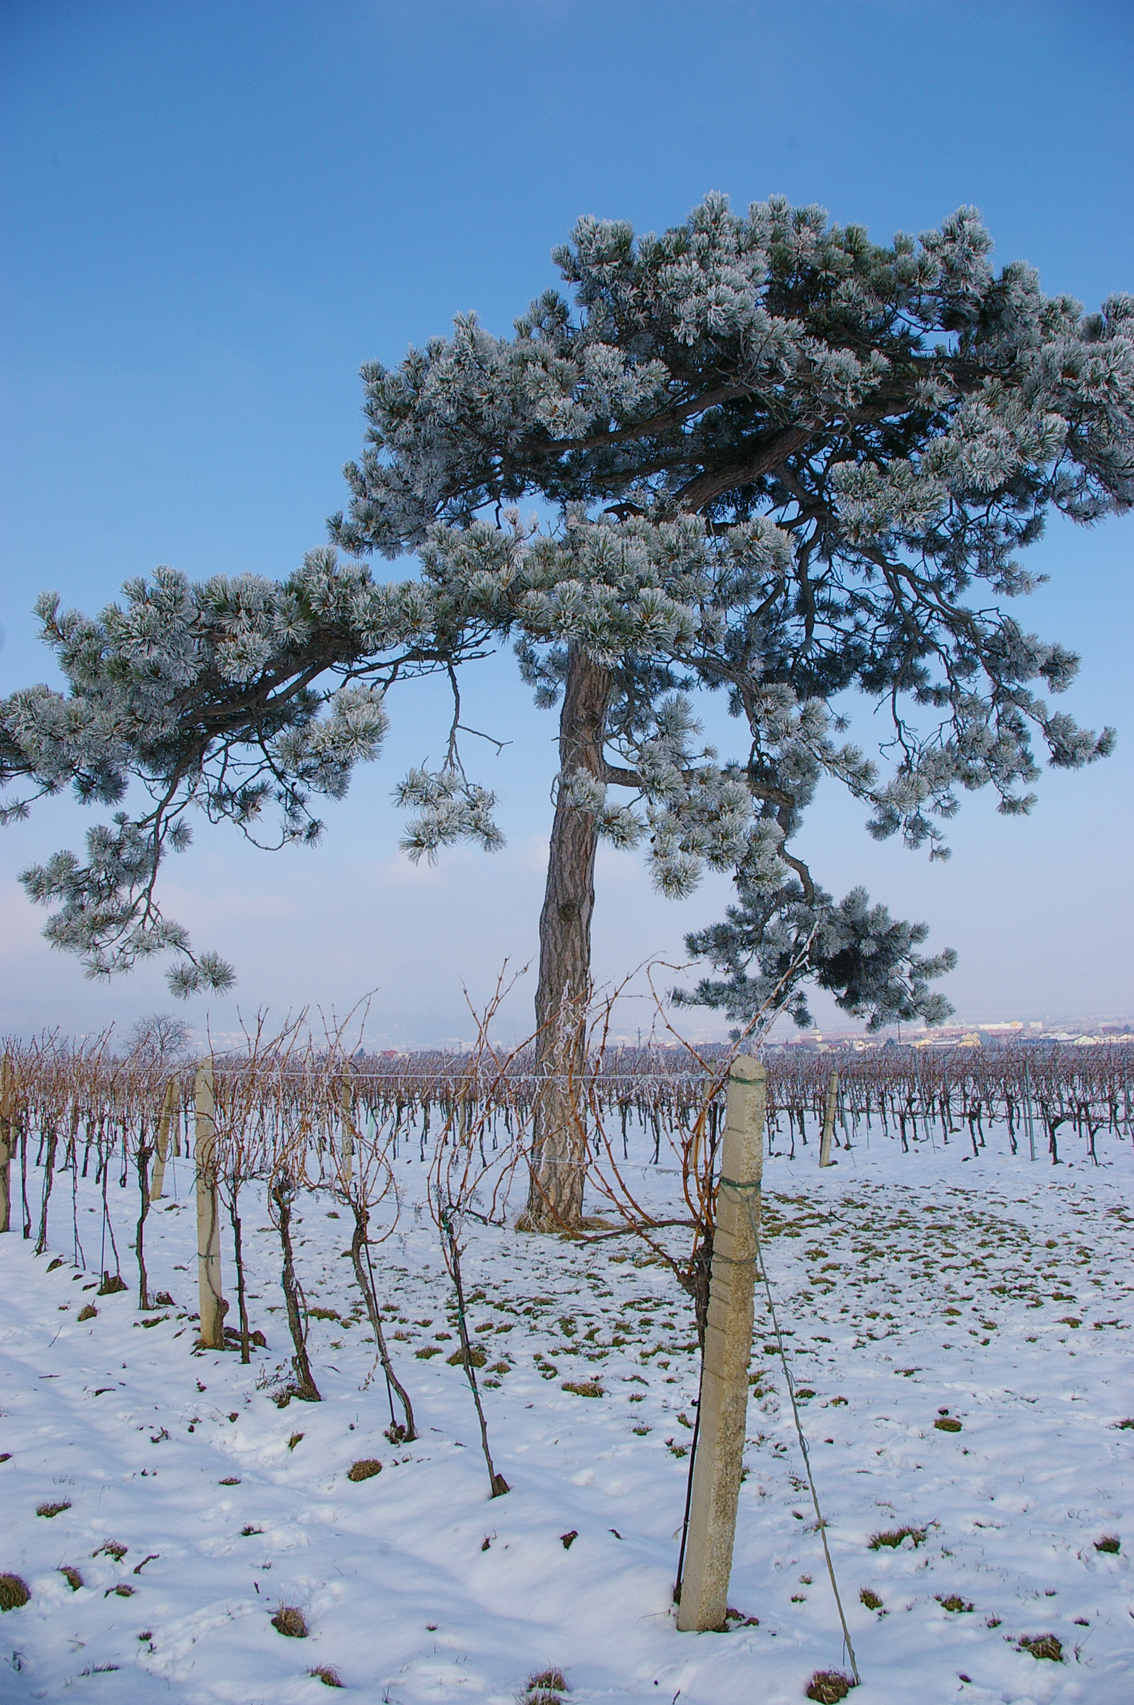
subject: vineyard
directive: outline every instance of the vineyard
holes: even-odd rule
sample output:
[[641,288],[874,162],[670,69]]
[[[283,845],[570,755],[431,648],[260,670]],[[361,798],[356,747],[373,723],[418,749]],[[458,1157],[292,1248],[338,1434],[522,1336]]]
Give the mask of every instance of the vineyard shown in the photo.
[[[518,1231],[543,1083],[529,1050],[375,1057],[291,1032],[251,1035],[241,1052],[178,1060],[53,1039],[5,1045],[0,1132],[10,1155],[10,1233],[0,1238],[0,1278],[12,1303],[1,1340],[0,1466],[10,1519],[0,1569],[29,1593],[19,1617],[0,1615],[0,1658],[13,1672],[4,1697],[152,1699],[155,1682],[185,1700],[313,1700],[340,1683],[377,1702],[539,1699],[541,1675],[561,1675],[573,1700],[748,1701],[755,1675],[776,1705],[816,1696],[849,1665],[826,1577],[793,1417],[800,1415],[863,1682],[854,1698],[899,1705],[916,1665],[926,1699],[1126,1701],[1133,1462],[1129,1181],[1134,1160],[1134,1050],[1121,1046],[814,1054],[768,1048],[762,1248],[770,1291],[758,1297],[728,1639],[676,1633],[671,1601],[693,1434],[728,1067],[726,1050],[604,1048],[563,1085],[587,1138],[587,1214],[559,1238]],[[818,1166],[825,1125],[834,1166]]]

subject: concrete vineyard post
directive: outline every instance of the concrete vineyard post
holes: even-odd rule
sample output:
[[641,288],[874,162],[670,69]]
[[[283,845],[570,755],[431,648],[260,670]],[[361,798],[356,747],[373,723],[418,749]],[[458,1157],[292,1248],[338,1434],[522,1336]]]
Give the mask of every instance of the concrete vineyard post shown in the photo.
[[220,1222],[216,1174],[216,1137],[213,1071],[211,1061],[204,1061],[197,1068],[195,1091],[195,1146],[200,1328],[200,1343],[204,1348],[223,1349],[223,1322],[227,1307],[221,1291]]
[[10,1060],[6,1055],[0,1065],[0,1233],[10,1231],[10,1165],[12,1145],[12,1133],[15,1110],[15,1100],[12,1079],[12,1069]]
[[349,1078],[343,1077],[340,1090],[341,1128],[339,1161],[340,1181],[344,1186],[349,1187],[352,1175],[354,1148],[353,1100],[352,1087]]
[[838,1103],[838,1073],[832,1073],[830,1078],[820,1147],[819,1162],[820,1167],[825,1167],[831,1164],[831,1148]]
[[175,1108],[177,1104],[178,1080],[174,1076],[167,1084],[156,1137],[154,1165],[149,1194],[151,1203],[161,1198],[168,1150],[171,1125]]
[[697,1443],[692,1482],[689,1523],[676,1626],[683,1631],[720,1629],[725,1621],[743,1453],[753,1321],[756,1244],[753,1222],[758,1220],[765,1109],[765,1067],[750,1056],[739,1056],[732,1064],[729,1081],[700,1394]]
[[1027,1063],[1025,1063],[1024,1072],[1024,1102],[1026,1126],[1029,1144],[1030,1161],[1035,1162],[1036,1156],[1035,1137],[1031,1093],[1030,1071]]

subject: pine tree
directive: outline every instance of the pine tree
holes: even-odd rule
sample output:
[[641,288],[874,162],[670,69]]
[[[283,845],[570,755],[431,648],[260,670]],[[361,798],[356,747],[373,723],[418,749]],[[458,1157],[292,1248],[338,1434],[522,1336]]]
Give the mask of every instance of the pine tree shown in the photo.
[[[24,877],[34,900],[61,903],[45,932],[100,976],[171,949],[175,990],[224,986],[233,973],[160,913],[154,886],[164,849],[186,844],[191,805],[253,833],[274,800],[283,839],[316,840],[315,795],[337,797],[381,745],[390,688],[425,671],[447,672],[457,706],[445,761],[407,776],[396,797],[414,812],[403,845],[414,858],[461,839],[499,846],[492,795],[466,776],[459,746],[458,670],[507,639],[540,706],[561,702],[560,758],[536,1001],[541,1066],[550,1076],[533,1162],[531,1223],[568,1223],[581,1213],[584,1134],[554,1086],[577,1059],[579,1011],[587,1004],[596,840],[646,846],[655,884],[673,897],[688,895],[705,866],[734,873],[739,897],[724,923],[688,939],[721,972],[686,995],[746,1021],[770,1000],[806,1018],[804,984],[813,979],[874,1024],[949,1010],[926,986],[953,961],[917,955],[925,928],[896,922],[857,889],[836,905],[791,846],[820,778],[833,776],[867,807],[869,832],[946,856],[942,830],[962,791],[992,786],[1006,814],[1030,809],[1038,742],[1052,765],[1075,768],[1109,751],[1112,733],[1089,734],[1047,702],[1071,684],[1078,659],[1026,630],[1004,605],[1035,586],[1016,554],[1039,536],[1052,508],[1082,523],[1128,508],[1134,495],[1134,297],[1112,296],[1096,314],[1066,296],[1045,298],[1030,267],[991,268],[989,238],[973,209],[962,209],[937,230],[877,247],[863,230],[774,198],[739,215],[713,194],[674,230],[637,238],[629,224],[583,219],[555,258],[575,301],[549,290],[500,338],[468,315],[394,368],[365,367],[368,444],[348,470],[350,510],[331,519],[331,541],[282,584],[244,576],[195,585],[163,568],[93,621],[42,600],[44,631],[70,683],[66,696],[39,686],[6,700],[0,720],[0,777],[116,803],[133,776],[150,788],[152,811],[90,831],[86,863],[63,853]],[[701,741],[694,702],[703,691],[722,692],[741,729],[737,755],[723,759]],[[854,692],[889,714],[888,738],[871,757],[844,738],[843,709]],[[363,557],[418,555],[419,578],[376,582]],[[518,506],[534,495],[559,510],[552,527],[521,521]]]

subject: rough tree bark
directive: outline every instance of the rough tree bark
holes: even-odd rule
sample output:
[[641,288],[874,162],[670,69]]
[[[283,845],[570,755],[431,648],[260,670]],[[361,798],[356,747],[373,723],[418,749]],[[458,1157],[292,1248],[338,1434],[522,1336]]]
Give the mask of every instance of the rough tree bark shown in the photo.
[[140,1196],[140,1209],[135,1231],[135,1250],[139,1276],[138,1308],[145,1312],[154,1306],[150,1300],[144,1245],[145,1225],[152,1200],[149,1172],[149,1164],[154,1151],[147,1143],[147,1121],[143,1118],[140,1129],[138,1145],[135,1156]]
[[321,1397],[312,1373],[306,1345],[307,1333],[307,1310],[301,1287],[295,1271],[293,1246],[290,1232],[293,1200],[297,1190],[296,1181],[285,1171],[276,1174],[270,1186],[270,1196],[276,1210],[275,1217],[283,1254],[282,1287],[285,1297],[289,1327],[294,1349],[292,1360],[295,1380],[287,1395],[293,1395],[305,1401],[320,1401]]
[[223,1323],[228,1304],[223,1297],[221,1278],[220,1221],[216,1168],[216,1133],[213,1071],[211,1061],[202,1061],[198,1067],[195,1086],[195,1143],[200,1347],[220,1350],[224,1348]]
[[12,1070],[10,1061],[6,1055],[0,1065],[0,1232],[7,1232],[10,1228],[10,1166],[14,1117],[14,1095],[12,1083]]
[[595,814],[571,803],[565,781],[578,770],[601,782],[607,773],[602,744],[613,681],[610,669],[593,661],[579,645],[571,644],[559,733],[560,786],[551,837],[545,897],[540,920],[540,958],[536,1005],[536,1071],[547,1079],[538,1099],[530,1161],[531,1179],[524,1225],[533,1230],[558,1230],[581,1222],[586,1163],[586,1123],[580,1097],[571,1090],[585,1059],[585,1010],[591,993],[590,954],[597,830]]
[[354,1216],[354,1229],[350,1252],[357,1285],[364,1301],[390,1392],[396,1392],[403,1409],[404,1424],[400,1425],[394,1420],[391,1397],[391,1428],[387,1435],[393,1444],[411,1442],[418,1438],[411,1399],[396,1375],[389,1354],[382,1323],[381,1315],[366,1248],[369,1211],[359,1196],[348,1193],[347,1198]]

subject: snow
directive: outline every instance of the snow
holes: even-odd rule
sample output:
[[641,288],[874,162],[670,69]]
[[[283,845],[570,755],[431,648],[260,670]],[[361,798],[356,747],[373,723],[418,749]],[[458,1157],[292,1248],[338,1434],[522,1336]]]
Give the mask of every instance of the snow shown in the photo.
[[[236,1353],[193,1352],[195,1228],[187,1163],[175,1163],[146,1227],[151,1289],[170,1291],[177,1305],[140,1314],[127,1243],[137,1192],[109,1189],[128,1292],[96,1298],[96,1276],[72,1264],[71,1175],[56,1183],[47,1253],[37,1258],[18,1230],[0,1239],[0,1500],[0,1568],[25,1578],[31,1602],[0,1615],[0,1699],[31,1700],[310,1702],[332,1696],[309,1670],[330,1665],[358,1699],[409,1705],[464,1699],[506,1705],[535,1671],[562,1667],[574,1702],[664,1700],[667,1705],[798,1705],[815,1670],[849,1669],[766,1311],[758,1297],[747,1449],[730,1602],[759,1623],[724,1634],[678,1634],[670,1605],[697,1388],[690,1305],[670,1274],[632,1237],[582,1244],[466,1222],[465,1270],[492,1451],[512,1491],[492,1501],[468,1384],[457,1365],[452,1292],[423,1196],[425,1167],[401,1158],[402,1218],[373,1258],[396,1366],[414,1401],[421,1438],[393,1447],[385,1388],[347,1260],[347,1224],[322,1197],[305,1196],[296,1219],[297,1259],[308,1302],[340,1317],[312,1320],[310,1348],[324,1402],[275,1405],[270,1392],[289,1355],[276,1236],[251,1188],[242,1209],[253,1321],[271,1346],[243,1367]],[[990,1147],[966,1162],[956,1145],[904,1154],[875,1138],[820,1175],[813,1147],[766,1167],[766,1265],[796,1381],[834,1563],[863,1680],[854,1705],[997,1701],[1007,1705],[1130,1705],[1134,1642],[1134,1435],[1131,1378],[1131,1156],[1113,1139],[1099,1166],[1033,1164]],[[73,1221],[93,1265],[100,1249],[99,1191],[77,1180]],[[283,1638],[270,1621],[281,1604],[302,1609],[310,1637]],[[643,1167],[642,1188],[673,1211],[678,1179]],[[1018,1641],[1049,1633],[1060,1640],[1063,1662],[1033,1658]],[[924,1528],[924,1542],[870,1549],[875,1534]],[[379,1457],[382,1473],[354,1484],[346,1471],[359,1458]],[[572,1395],[563,1385],[598,1380],[602,1397]],[[79,1308],[94,1299],[98,1317],[80,1325]],[[73,1592],[60,1567],[82,1574]]]

